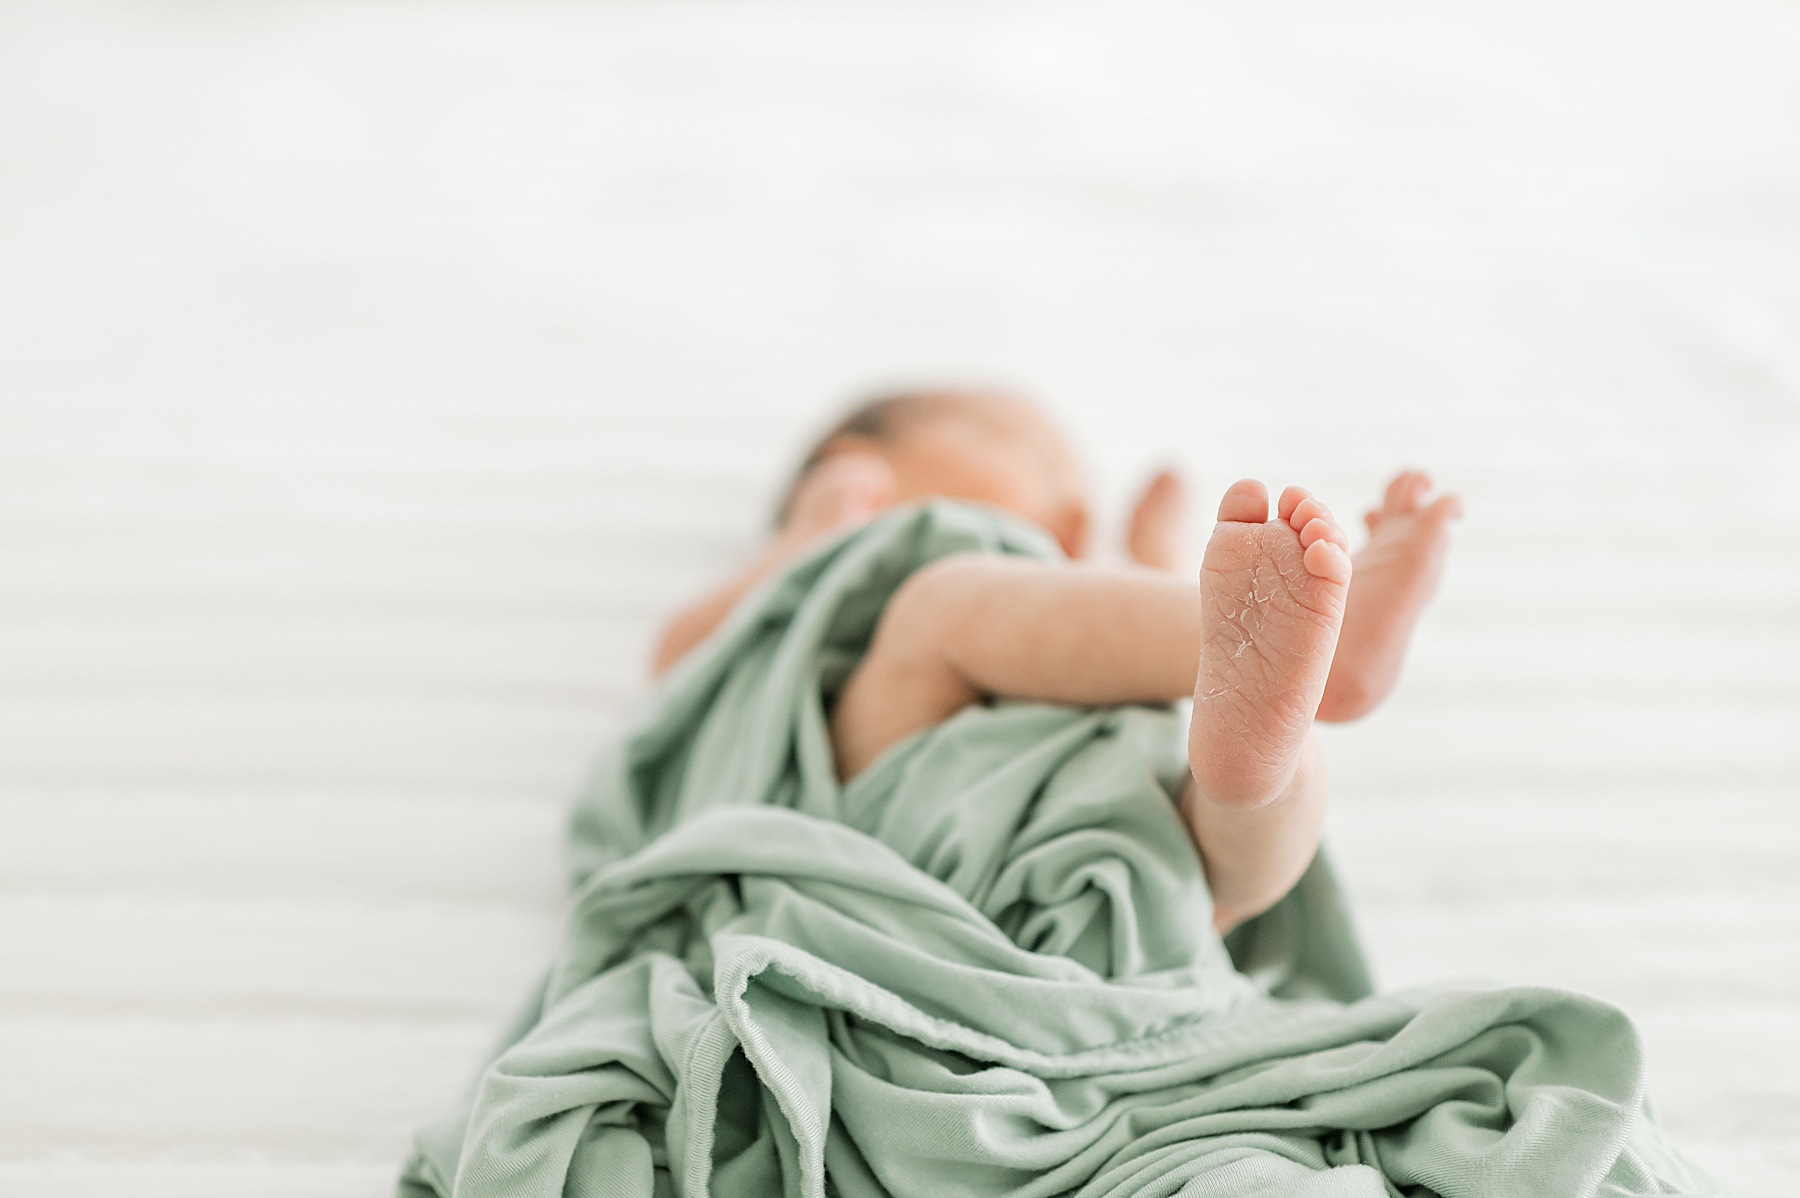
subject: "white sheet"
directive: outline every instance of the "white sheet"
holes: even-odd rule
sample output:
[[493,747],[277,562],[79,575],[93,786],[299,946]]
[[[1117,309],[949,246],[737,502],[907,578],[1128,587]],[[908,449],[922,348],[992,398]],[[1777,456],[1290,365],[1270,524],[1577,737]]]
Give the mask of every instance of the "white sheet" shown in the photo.
[[1080,434],[1114,515],[1133,474],[1162,458],[1186,464],[1208,497],[1241,473],[1305,483],[1354,510],[1394,467],[1421,462],[1466,493],[1470,514],[1446,588],[1393,703],[1328,744],[1339,793],[1333,828],[1387,983],[1470,973],[1597,991],[1641,1019],[1666,1122],[1747,1196],[1791,1193],[1800,1155],[1800,71],[1800,11],[1782,4],[909,6],[490,3],[454,5],[6,5],[0,27],[0,1194],[345,1196],[385,1193],[410,1127],[448,1098],[546,953],[558,914],[561,806],[637,682],[654,617],[749,546],[788,455],[840,397],[891,379],[992,378],[1036,389]]

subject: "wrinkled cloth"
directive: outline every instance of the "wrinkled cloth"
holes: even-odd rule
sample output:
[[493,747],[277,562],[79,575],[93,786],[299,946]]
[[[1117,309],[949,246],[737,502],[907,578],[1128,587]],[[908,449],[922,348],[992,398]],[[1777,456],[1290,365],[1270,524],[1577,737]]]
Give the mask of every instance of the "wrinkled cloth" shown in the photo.
[[1670,1149],[1644,1112],[1643,1050],[1629,1019],[1597,999],[1545,989],[1438,989],[1373,996],[1340,891],[1322,856],[1282,904],[1220,941],[1204,876],[1174,803],[1185,776],[1183,713],[1165,708],[1080,709],[1003,701],[973,707],[897,745],[847,785],[835,775],[825,715],[894,591],[918,567],[954,552],[1057,556],[1043,537],[988,510],[942,503],[897,511],[808,556],[751,598],[653,694],[578,801],[571,831],[574,895],[555,961],[457,1114],[421,1131],[399,1187],[403,1198],[899,1195],[1451,1196],[1714,1194],[1720,1191]]

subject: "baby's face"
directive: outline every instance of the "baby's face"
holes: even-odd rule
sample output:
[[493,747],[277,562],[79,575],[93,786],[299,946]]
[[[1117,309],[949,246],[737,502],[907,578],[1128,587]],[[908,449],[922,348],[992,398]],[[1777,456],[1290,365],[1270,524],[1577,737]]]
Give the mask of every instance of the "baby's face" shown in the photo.
[[971,397],[969,404],[914,421],[876,449],[894,471],[896,503],[936,496],[983,502],[1012,512],[1047,529],[1071,557],[1081,557],[1087,549],[1090,518],[1085,481],[1071,447],[1053,425],[1032,407],[1006,397]]

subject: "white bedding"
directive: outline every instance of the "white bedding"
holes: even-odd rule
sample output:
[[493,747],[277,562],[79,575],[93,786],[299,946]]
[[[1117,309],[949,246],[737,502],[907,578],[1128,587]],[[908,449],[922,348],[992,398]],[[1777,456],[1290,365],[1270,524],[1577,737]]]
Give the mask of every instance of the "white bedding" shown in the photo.
[[411,1126],[450,1097],[546,955],[558,916],[562,806],[638,681],[655,616],[748,547],[788,457],[835,402],[873,382],[989,378],[1034,388],[1082,437],[1114,519],[1133,474],[1164,458],[1186,464],[1208,498],[1239,474],[1306,483],[1352,510],[1398,465],[1426,464],[1466,494],[1470,513],[1444,593],[1391,705],[1328,743],[1339,796],[1332,830],[1387,984],[1469,974],[1577,987],[1617,1000],[1642,1022],[1661,1114],[1700,1158],[1750,1196],[1788,1194],[1800,1172],[1800,79],[1800,11],[1790,4],[945,5],[490,3],[0,7],[0,1194],[303,1198],[384,1194]]

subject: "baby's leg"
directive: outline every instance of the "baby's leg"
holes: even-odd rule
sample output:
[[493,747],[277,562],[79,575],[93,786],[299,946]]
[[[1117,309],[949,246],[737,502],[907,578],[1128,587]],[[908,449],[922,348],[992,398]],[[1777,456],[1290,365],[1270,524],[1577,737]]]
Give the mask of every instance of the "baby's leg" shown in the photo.
[[1214,923],[1222,930],[1273,905],[1298,879],[1316,852],[1327,794],[1311,727],[1332,663],[1352,571],[1344,534],[1321,503],[1296,487],[1283,492],[1276,521],[1268,521],[1268,495],[1260,483],[1245,480],[1227,490],[1203,561],[1200,591],[1210,624],[1199,662],[1188,751],[1194,779],[1182,805],[1206,867],[1215,906]]
[[987,695],[1084,705],[1169,701],[1194,692],[1196,707],[1189,748],[1195,779],[1183,808],[1209,870],[1222,922],[1232,922],[1272,903],[1291,886],[1316,846],[1322,792],[1307,735],[1329,665],[1350,571],[1343,534],[1318,502],[1295,488],[1283,496],[1280,520],[1266,524],[1267,496],[1259,483],[1240,483],[1227,494],[1199,586],[1153,571],[1096,569],[985,556],[948,558],[916,573],[889,602],[869,652],[847,683],[832,714],[832,735],[841,776],[853,777],[890,745]]

